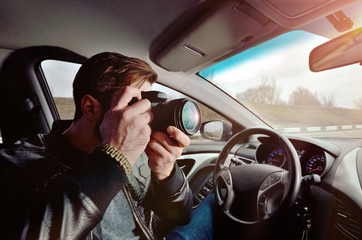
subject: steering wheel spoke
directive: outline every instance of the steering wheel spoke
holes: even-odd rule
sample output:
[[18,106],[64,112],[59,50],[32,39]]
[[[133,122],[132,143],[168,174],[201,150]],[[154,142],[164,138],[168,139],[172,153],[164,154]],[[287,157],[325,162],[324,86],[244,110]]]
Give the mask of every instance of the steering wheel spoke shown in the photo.
[[284,171],[279,171],[271,174],[266,178],[260,187],[259,191],[259,195],[260,195],[274,187],[279,185],[280,184],[284,185],[284,181],[281,181],[286,178],[284,177],[285,175]]
[[223,168],[222,170],[217,173],[215,177],[216,181],[214,185],[218,189],[216,192],[216,197],[217,201],[224,211],[229,211],[234,201],[234,192],[233,188],[232,177],[229,169],[227,168]]
[[258,194],[257,199],[258,217],[258,221],[265,220],[272,216],[279,207],[282,201],[285,197],[286,193],[285,189],[287,188],[287,183],[289,175],[287,171],[281,169],[281,171],[274,172],[267,176],[261,185]]

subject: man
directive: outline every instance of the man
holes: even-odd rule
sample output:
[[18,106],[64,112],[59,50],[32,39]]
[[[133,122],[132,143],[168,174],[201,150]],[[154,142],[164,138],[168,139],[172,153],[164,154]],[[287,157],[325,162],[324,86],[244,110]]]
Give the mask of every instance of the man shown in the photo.
[[[189,222],[192,210],[192,195],[182,171],[175,165],[175,160],[181,155],[183,148],[189,145],[190,139],[176,127],[169,126],[166,133],[154,131],[149,127],[153,117],[150,111],[150,102],[146,99],[141,99],[141,91],[149,91],[157,78],[156,74],[146,62],[114,53],[102,53],[94,56],[83,64],[76,76],[73,85],[73,91],[76,110],[74,120],[70,123],[57,121],[48,135],[39,135],[19,141],[13,145],[0,148],[2,197],[4,201],[2,215],[7,221],[3,226],[5,230],[3,237],[7,239],[19,238],[30,239],[93,239],[102,238],[102,230],[106,236],[128,239],[133,238],[144,238],[155,239],[166,235],[168,230],[177,225],[183,225]],[[136,103],[128,105],[133,98],[139,99]],[[110,210],[104,215],[110,203]],[[163,219],[168,225],[162,224]]]

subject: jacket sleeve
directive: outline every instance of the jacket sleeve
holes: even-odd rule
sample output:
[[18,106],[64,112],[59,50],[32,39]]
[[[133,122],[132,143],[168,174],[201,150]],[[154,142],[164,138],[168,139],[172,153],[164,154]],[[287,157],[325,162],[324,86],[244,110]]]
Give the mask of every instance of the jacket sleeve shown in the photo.
[[124,173],[112,160],[104,159],[96,159],[99,158],[95,156],[87,162],[67,171],[55,174],[34,191],[29,198],[30,202],[26,207],[25,223],[21,231],[21,239],[80,239],[85,238],[94,227],[100,222],[105,211],[108,205],[112,199],[127,182],[128,178]]
[[150,208],[160,217],[164,220],[173,225],[185,225],[190,221],[192,213],[192,193],[184,174],[180,168],[176,164],[174,169],[170,177],[162,181],[158,181],[151,173],[151,185],[150,190],[144,201],[144,205]]

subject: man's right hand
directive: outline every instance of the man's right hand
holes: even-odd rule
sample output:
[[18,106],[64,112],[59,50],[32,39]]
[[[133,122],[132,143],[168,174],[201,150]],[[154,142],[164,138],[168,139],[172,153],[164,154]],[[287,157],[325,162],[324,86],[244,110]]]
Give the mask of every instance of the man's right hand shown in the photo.
[[[149,125],[152,119],[151,107],[150,102],[146,99],[141,99],[141,91],[137,88],[127,86],[117,91],[114,95],[112,104],[109,110],[105,114],[103,121],[100,126],[100,131],[102,138],[102,143],[111,145],[120,151],[128,160],[132,166],[133,166],[144,151],[150,139],[151,129]],[[128,107],[128,104],[133,98],[141,100]]]

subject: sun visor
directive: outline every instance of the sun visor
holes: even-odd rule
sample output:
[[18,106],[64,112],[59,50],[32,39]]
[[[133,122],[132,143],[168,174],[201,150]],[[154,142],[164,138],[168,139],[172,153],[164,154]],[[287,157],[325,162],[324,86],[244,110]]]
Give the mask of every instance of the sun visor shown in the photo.
[[189,27],[182,33],[175,38],[155,55],[153,61],[160,66],[171,71],[188,71],[199,68],[238,49],[244,45],[249,44],[274,30],[277,26],[271,21],[249,5],[235,1],[225,1],[222,5],[215,8],[198,21]]
[[361,1],[359,0],[244,0],[252,6],[258,9],[262,13],[267,16],[273,21],[282,27],[292,29],[297,28],[306,24],[312,21],[320,18],[329,14],[332,14],[348,6],[349,5]]

